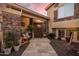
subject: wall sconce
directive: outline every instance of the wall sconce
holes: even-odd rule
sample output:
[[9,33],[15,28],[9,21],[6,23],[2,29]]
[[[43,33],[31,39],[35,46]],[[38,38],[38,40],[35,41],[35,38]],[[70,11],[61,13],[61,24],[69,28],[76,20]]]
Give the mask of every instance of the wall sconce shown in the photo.
[[40,28],[42,26],[39,24],[36,26]]
[[21,26],[25,26],[25,23],[23,22],[21,22]]

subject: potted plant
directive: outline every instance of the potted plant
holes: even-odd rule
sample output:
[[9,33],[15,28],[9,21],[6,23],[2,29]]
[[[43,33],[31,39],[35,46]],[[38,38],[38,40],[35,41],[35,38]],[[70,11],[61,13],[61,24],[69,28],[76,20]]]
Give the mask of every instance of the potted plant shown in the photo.
[[19,43],[19,41],[16,36],[15,38],[16,35],[13,33],[15,32],[7,31],[5,35],[5,41],[4,39],[5,45],[5,49],[4,50],[6,54],[9,54],[11,52],[18,51],[20,46]]
[[5,45],[5,49],[4,50],[5,54],[9,54],[11,52],[12,44],[12,36],[10,31],[6,32],[5,35],[4,39]]
[[19,40],[17,39],[15,39],[14,43],[14,47],[15,51],[18,51],[20,47]]
[[53,33],[48,33],[47,36],[48,40],[49,38],[50,40],[55,39],[55,34]]
[[12,32],[13,41],[12,48],[14,48],[14,51],[18,51],[20,46],[19,41],[20,38],[17,36],[17,32]]
[[28,25],[27,30],[29,33],[28,33],[30,37],[31,38],[32,38],[33,26],[32,25]]

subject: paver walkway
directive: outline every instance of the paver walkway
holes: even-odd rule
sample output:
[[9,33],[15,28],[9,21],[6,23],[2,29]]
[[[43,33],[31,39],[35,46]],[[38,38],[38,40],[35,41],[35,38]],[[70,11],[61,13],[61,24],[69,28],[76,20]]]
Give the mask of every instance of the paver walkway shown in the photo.
[[34,38],[36,39],[31,39],[30,44],[29,45],[23,53],[22,56],[57,56],[56,52],[55,51],[50,44],[50,41],[46,38]]

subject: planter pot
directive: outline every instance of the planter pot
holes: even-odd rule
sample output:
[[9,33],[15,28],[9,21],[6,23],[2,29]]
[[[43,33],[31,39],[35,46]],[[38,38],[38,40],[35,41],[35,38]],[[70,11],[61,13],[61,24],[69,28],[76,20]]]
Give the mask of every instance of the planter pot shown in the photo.
[[5,54],[10,54],[11,52],[11,48],[6,48],[5,50],[4,48]]
[[16,46],[14,46],[15,51],[18,51],[20,47],[20,45]]

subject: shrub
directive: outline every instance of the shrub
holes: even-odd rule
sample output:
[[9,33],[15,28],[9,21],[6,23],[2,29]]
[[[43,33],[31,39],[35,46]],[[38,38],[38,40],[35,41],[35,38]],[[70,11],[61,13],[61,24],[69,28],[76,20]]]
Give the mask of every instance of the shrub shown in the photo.
[[51,40],[51,39],[55,39],[55,34],[53,33],[48,33],[47,38]]
[[5,48],[8,48],[19,45],[19,43],[18,39],[14,33],[10,31],[6,31],[8,32],[5,32],[4,43],[5,41]]
[[12,47],[13,43],[13,37],[11,32],[9,31],[8,30],[5,34],[4,40],[5,44],[5,48],[9,48]]

